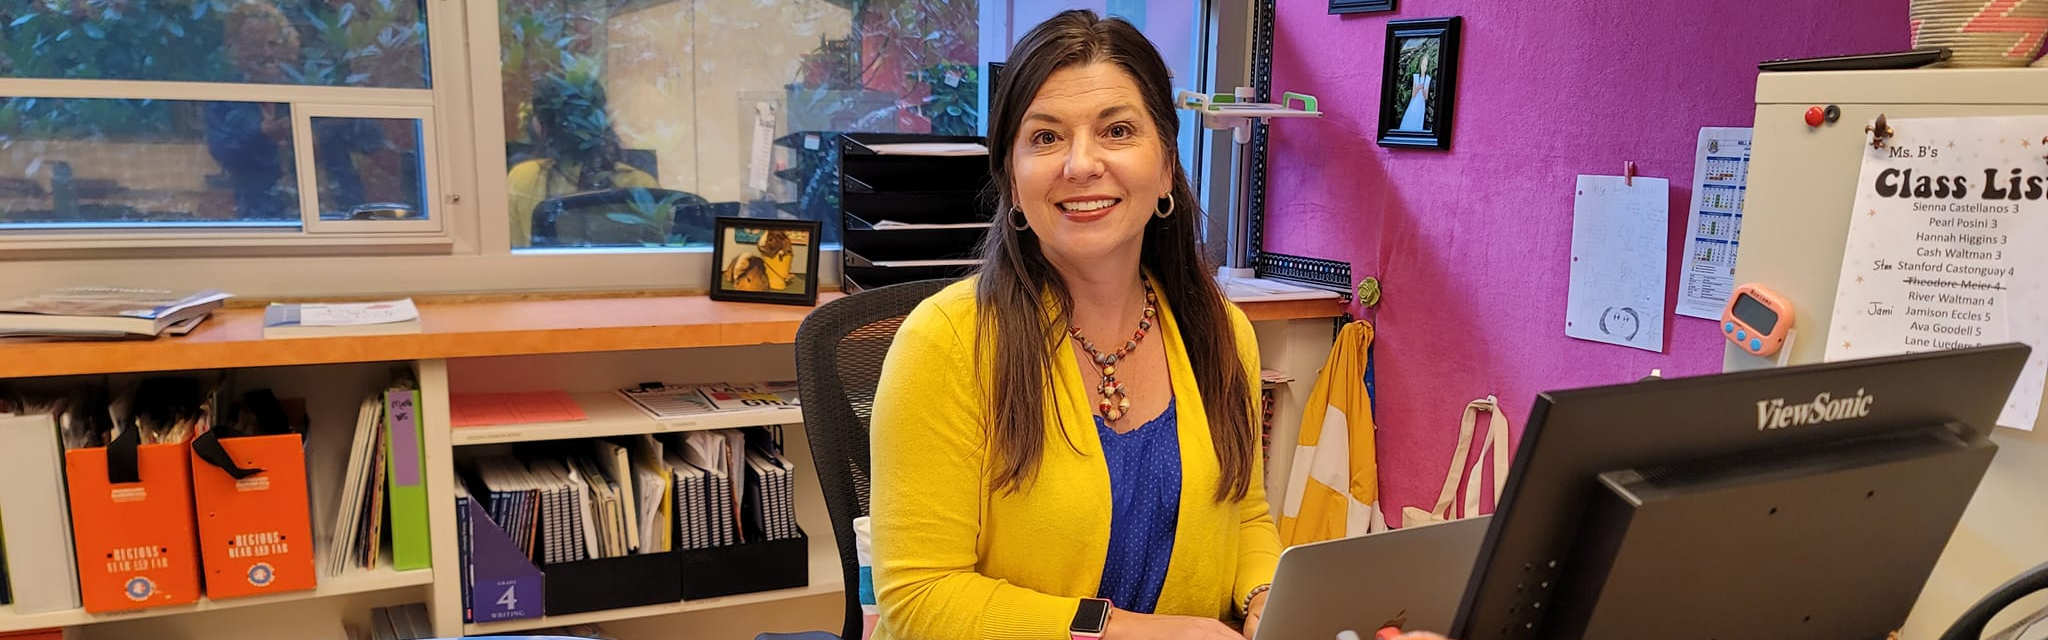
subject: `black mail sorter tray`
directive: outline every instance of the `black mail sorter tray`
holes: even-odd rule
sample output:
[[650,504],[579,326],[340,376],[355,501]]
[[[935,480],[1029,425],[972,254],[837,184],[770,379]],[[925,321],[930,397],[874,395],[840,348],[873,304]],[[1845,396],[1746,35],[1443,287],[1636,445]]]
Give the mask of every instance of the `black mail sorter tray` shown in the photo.
[[808,586],[809,580],[808,536],[801,536],[789,539],[752,542],[736,545],[678,552],[682,558],[680,582],[683,599],[690,600]]
[[586,560],[544,565],[544,614],[551,616],[674,602],[682,600],[682,572],[683,560],[681,551]]

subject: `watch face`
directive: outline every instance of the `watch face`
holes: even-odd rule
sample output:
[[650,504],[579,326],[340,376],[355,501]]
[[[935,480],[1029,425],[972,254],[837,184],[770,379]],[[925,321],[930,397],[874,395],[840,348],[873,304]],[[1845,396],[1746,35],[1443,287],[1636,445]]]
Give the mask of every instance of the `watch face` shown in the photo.
[[1082,599],[1070,627],[1071,631],[1077,633],[1099,634],[1105,629],[1111,606],[1107,600],[1095,599]]

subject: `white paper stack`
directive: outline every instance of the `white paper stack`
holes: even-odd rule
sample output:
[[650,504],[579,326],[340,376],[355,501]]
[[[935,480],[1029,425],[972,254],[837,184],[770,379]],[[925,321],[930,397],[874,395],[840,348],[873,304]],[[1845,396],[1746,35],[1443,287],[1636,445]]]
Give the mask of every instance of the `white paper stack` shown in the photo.
[[668,552],[673,548],[671,536],[674,526],[673,474],[664,457],[664,447],[652,435],[642,434],[629,441],[637,498],[639,536],[641,543],[637,552],[644,554]]
[[32,614],[80,608],[79,586],[62,460],[63,453],[54,416],[43,413],[0,417],[0,461],[10,473],[7,482],[0,482],[0,530],[4,530],[7,578],[10,582],[14,614]]

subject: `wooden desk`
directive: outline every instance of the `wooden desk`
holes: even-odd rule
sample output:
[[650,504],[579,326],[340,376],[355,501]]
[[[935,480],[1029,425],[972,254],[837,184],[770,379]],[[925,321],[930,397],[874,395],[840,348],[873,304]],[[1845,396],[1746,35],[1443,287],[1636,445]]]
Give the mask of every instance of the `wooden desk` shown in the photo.
[[[261,337],[262,309],[222,309],[189,335],[145,341],[0,344],[0,378],[435,359],[546,354],[648,350],[791,343],[798,327],[813,307],[713,301],[704,296],[427,304],[420,307],[423,331],[419,334],[266,340]],[[1335,317],[1343,310],[1337,300],[1297,300],[1240,304],[1253,321]],[[820,305],[844,296],[833,292],[819,294]]]
[[[360,594],[427,601],[437,635],[485,634],[600,621],[624,637],[669,637],[666,628],[690,628],[742,606],[771,607],[775,617],[799,628],[835,628],[839,621],[841,574],[821,487],[813,474],[798,474],[796,508],[808,542],[808,587],[515,621],[463,623],[457,519],[454,503],[457,461],[465,447],[500,448],[509,443],[792,423],[786,454],[800,469],[814,466],[800,415],[733,414],[710,420],[656,421],[622,403],[612,391],[647,379],[687,383],[795,378],[790,342],[813,307],[717,302],[701,295],[532,301],[452,302],[421,304],[422,333],[405,335],[263,340],[260,309],[223,309],[189,335],[145,341],[0,344],[0,379],[185,370],[237,371],[242,388],[272,388],[282,397],[305,399],[314,457],[308,462],[308,479],[322,487],[315,494],[340,496],[362,396],[384,387],[391,372],[379,362],[410,368],[418,378],[433,568],[398,573],[387,567],[350,578],[324,579],[317,590],[103,617],[76,610],[17,617],[0,608],[0,630],[92,626],[100,637],[158,637],[187,631],[224,637],[230,629],[260,628],[257,611],[285,611],[257,604],[297,607],[307,624],[340,625],[338,610]],[[1239,302],[1259,333],[1261,365],[1310,381],[1330,351],[1330,319],[1345,309],[1337,299]],[[563,389],[585,406],[586,419],[569,423],[455,428],[450,414],[453,394],[527,391],[534,388]],[[1292,443],[1309,386],[1276,389],[1274,443]],[[1291,446],[1276,446],[1267,491],[1284,492]],[[315,515],[315,537],[332,535],[332,522]],[[843,297],[838,293],[822,293],[820,304]],[[182,614],[219,609],[201,619]],[[475,359],[531,355],[511,361]]]

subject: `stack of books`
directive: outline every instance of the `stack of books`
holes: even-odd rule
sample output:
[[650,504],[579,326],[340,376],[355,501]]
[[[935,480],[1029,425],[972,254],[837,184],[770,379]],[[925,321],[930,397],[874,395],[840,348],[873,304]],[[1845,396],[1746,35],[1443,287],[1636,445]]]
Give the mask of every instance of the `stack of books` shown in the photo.
[[324,565],[329,578],[349,572],[379,570],[382,540],[391,540],[391,569],[405,571],[430,567],[425,497],[424,464],[420,456],[422,432],[417,410],[420,399],[417,381],[410,370],[395,369],[390,384],[363,399],[359,406],[347,470]]
[[[593,560],[709,549],[758,542],[802,538],[795,506],[795,468],[783,451],[778,427],[751,427],[555,442],[472,459],[461,464],[457,490],[458,528],[465,602],[476,596],[478,575],[502,575],[501,567],[479,565],[521,558],[541,570]],[[499,536],[507,557],[484,553],[480,535]]]
[[371,612],[371,626],[366,629],[348,628],[347,632],[350,640],[424,640],[436,637],[431,628],[430,616],[424,603],[409,603],[401,605],[374,608]]
[[182,335],[198,325],[233,295],[215,290],[187,291],[108,287],[69,287],[49,290],[0,301],[0,340],[102,340],[151,339],[161,335]]

